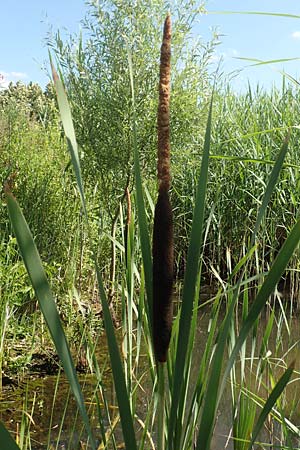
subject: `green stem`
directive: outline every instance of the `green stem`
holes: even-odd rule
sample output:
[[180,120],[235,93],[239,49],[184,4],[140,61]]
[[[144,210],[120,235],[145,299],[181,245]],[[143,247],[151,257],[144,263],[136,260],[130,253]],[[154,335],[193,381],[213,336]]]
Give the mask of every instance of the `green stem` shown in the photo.
[[163,363],[157,362],[158,366],[158,445],[157,450],[165,450],[165,436],[164,432],[165,428],[165,379],[164,368],[165,364]]

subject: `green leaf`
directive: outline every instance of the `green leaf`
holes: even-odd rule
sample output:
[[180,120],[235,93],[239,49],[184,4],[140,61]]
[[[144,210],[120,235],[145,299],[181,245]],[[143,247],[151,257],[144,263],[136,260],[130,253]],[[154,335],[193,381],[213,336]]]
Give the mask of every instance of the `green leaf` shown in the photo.
[[217,344],[214,356],[209,379],[205,394],[205,398],[199,430],[196,450],[209,450],[210,446],[211,438],[214,426],[218,403],[218,392],[223,362],[223,358],[227,340],[231,324],[233,312],[237,297],[238,288],[231,302],[226,316],[221,326],[217,339]]
[[51,66],[56,92],[60,115],[62,122],[67,141],[72,163],[76,178],[78,188],[81,199],[82,205],[86,216],[86,205],[84,195],[84,190],[81,173],[81,169],[79,157],[78,148],[69,103],[67,97],[65,93],[64,87],[52,63],[51,56],[50,57]]
[[300,237],[300,219],[299,219],[289,234],[280,251],[272,267],[251,307],[248,315],[242,326],[242,327],[225,369],[221,391],[222,392],[225,385],[226,379],[229,374],[235,360],[248,334],[266,303],[268,299],[273,292],[283,273],[290,259],[299,243]]
[[271,411],[277,400],[280,396],[289,381],[294,369],[294,362],[284,373],[275,386],[267,400],[259,416],[256,424],[253,430],[252,434],[252,438],[250,443],[247,450],[251,450],[252,446],[254,443],[268,415]]
[[207,388],[205,401],[199,431],[196,450],[209,450],[212,433],[214,425],[217,408],[222,394],[224,390],[225,384],[235,360],[248,334],[273,291],[299,242],[300,238],[300,219],[295,225],[280,251],[250,310],[248,315],[244,322],[229,359],[224,372],[219,395],[217,394],[221,372],[224,351],[229,330],[233,311],[234,301],[231,302],[228,313],[223,322],[219,336],[211,370],[211,374]]
[[135,98],[134,89],[134,79],[131,54],[128,48],[128,59],[131,90],[133,114],[133,136],[134,158],[134,171],[136,195],[137,211],[140,234],[142,256],[144,268],[147,297],[147,313],[150,331],[152,332],[153,297],[152,274],[152,260],[150,240],[146,216],[146,210],[144,200],[142,181],[141,174],[137,141],[136,120]]
[[[212,364],[210,377],[206,392],[205,400],[199,430],[197,445],[197,450],[209,450],[211,438],[214,426],[216,414],[220,398],[223,392],[226,380],[234,363],[235,359],[243,344],[249,332],[256,320],[268,297],[274,289],[276,284],[288,262],[289,258],[283,262],[282,272],[278,276],[278,280],[273,284],[269,286],[271,290],[270,294],[261,301],[260,310],[255,310],[255,314],[251,314],[251,309],[242,327],[241,332],[247,323],[247,331],[240,340],[237,338],[238,348],[230,360],[230,368],[228,363],[221,385],[220,392],[218,393],[220,383],[224,353],[232,319],[233,314],[239,291],[243,279],[244,271],[237,284],[226,315],[221,327]],[[286,138],[273,168],[267,185],[262,204],[259,209],[255,227],[251,239],[249,255],[252,249],[254,245],[256,234],[264,216],[272,193],[279,175],[287,149],[288,138]]]
[[285,13],[274,13],[270,12],[252,11],[209,11],[208,14],[217,14],[228,15],[232,14],[247,15],[256,15],[269,16],[280,17],[296,19],[300,19],[300,15],[297,15]]
[[89,239],[92,251],[92,255],[96,273],[99,289],[104,321],[107,338],[111,364],[115,387],[124,439],[126,448],[133,450],[137,449],[132,417],[123,368],[118,345],[105,291],[97,258],[97,252],[92,243],[91,235],[82,179],[80,162],[77,143],[75,135],[71,112],[66,94],[63,86],[52,64],[53,77],[56,89],[61,118],[66,136],[74,170],[76,177],[77,184],[86,221]]
[[20,450],[20,448],[12,437],[8,431],[5,427],[3,423],[0,420],[0,450]]
[[265,214],[267,206],[269,202],[279,176],[283,163],[285,157],[288,149],[289,133],[284,141],[268,181],[263,200],[258,213],[254,229],[251,239],[252,245],[250,244],[251,247],[254,243],[256,235],[262,220]]
[[284,58],[269,60],[261,60],[256,58],[238,57],[233,58],[239,60],[252,62],[254,63],[249,66],[251,67],[263,65],[274,64],[285,62],[295,61],[296,60],[300,60],[300,58],[299,57],[289,58]]
[[60,320],[55,301],[53,296],[37,249],[27,223],[17,202],[11,193],[6,192],[7,203],[10,220],[19,246],[20,251],[42,312],[50,332],[53,341],[69,382],[87,431],[90,438],[93,449],[96,448],[85,406],[83,397],[71,355],[68,343]]
[[264,357],[268,349],[268,344],[271,333],[273,329],[273,327],[275,316],[275,308],[273,308],[270,316],[266,326],[261,345],[259,353],[259,357],[262,358]]
[[[300,240],[300,219],[295,225],[281,249],[267,277],[250,309],[249,313],[242,326],[241,330],[226,366],[222,379],[220,390],[218,396],[217,394],[221,372],[223,357],[232,317],[237,296],[235,295],[229,306],[228,312],[221,327],[213,362],[205,399],[198,437],[197,446],[197,450],[209,450],[211,438],[215,420],[216,413],[226,382],[235,360],[252,327],[255,323],[259,315],[276,286],[292,255]],[[240,278],[238,285],[240,285],[241,280]]]
[[[192,226],[191,234],[188,251],[186,268],[184,280],[182,304],[180,316],[179,330],[174,373],[174,378],[172,392],[172,397],[168,435],[170,440],[172,439],[177,419],[182,416],[182,411],[178,411],[180,396],[183,388],[182,383],[186,362],[186,356],[188,352],[188,347],[195,294],[197,282],[199,266],[199,261],[203,239],[203,228],[204,218],[205,200],[207,185],[211,131],[212,115],[213,95],[212,93],[206,129],[204,146],[200,174],[198,181],[197,191]],[[175,448],[180,448],[180,442],[174,443]],[[171,440],[169,446],[171,449]]]
[[[247,163],[253,164],[272,165],[272,166],[277,162],[275,161],[263,159],[257,159],[248,157],[244,157],[225,155],[210,155],[210,159],[222,160],[229,161]],[[294,168],[299,170],[300,166],[296,164],[289,163],[285,163],[281,166],[284,168]]]
[[119,349],[111,316],[107,300],[106,293],[105,293],[98,263],[94,260],[96,270],[97,280],[99,287],[101,301],[106,332],[111,365],[118,404],[125,445],[127,449],[137,450],[137,446],[135,436],[131,411],[126,385],[124,372],[121,360]]

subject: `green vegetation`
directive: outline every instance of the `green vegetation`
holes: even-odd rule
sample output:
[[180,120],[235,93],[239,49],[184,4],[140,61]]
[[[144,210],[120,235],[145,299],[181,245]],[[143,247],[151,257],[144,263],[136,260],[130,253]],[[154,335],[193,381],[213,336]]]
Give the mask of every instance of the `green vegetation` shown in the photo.
[[[176,295],[170,345],[165,363],[166,348],[161,359],[153,348],[155,318],[157,289],[153,289],[151,242],[156,194],[156,133],[158,62],[162,20],[166,12],[164,2],[145,2],[120,8],[116,2],[91,2],[85,22],[87,34],[64,43],[58,33],[50,43],[58,65],[58,75],[52,66],[57,99],[53,96],[53,85],[49,85],[44,94],[38,86],[17,84],[0,93],[1,149],[0,176],[4,187],[0,220],[1,297],[0,316],[0,387],[5,378],[33,365],[33,356],[41,352],[59,355],[60,360],[48,431],[42,444],[50,450],[62,368],[78,407],[72,430],[66,430],[69,448],[78,448],[83,442],[93,449],[115,449],[123,445],[128,449],[187,450],[209,450],[217,436],[214,428],[229,384],[231,396],[224,413],[232,418],[227,437],[235,450],[263,448],[297,449],[300,437],[296,401],[289,402],[287,385],[297,386],[299,366],[289,357],[295,343],[290,340],[290,329],[297,306],[300,226],[298,215],[299,167],[297,158],[299,91],[287,84],[270,92],[249,89],[245,94],[235,94],[219,80],[212,85],[208,59],[217,41],[203,46],[200,54],[188,39],[197,10],[193,1],[180,1],[173,17],[171,115],[171,156],[172,186],[170,194],[174,220]],[[26,392],[20,428],[14,429],[17,445],[0,421],[0,449],[35,448],[32,431],[36,399],[29,399]],[[86,372],[92,373],[92,395],[87,405],[76,371],[83,353]],[[107,370],[111,370],[116,398],[111,404],[107,390]],[[56,444],[62,439],[69,398],[63,408]],[[104,325],[107,344],[99,360],[99,330]],[[206,313],[209,317],[208,330],[197,331]],[[205,302],[201,294],[209,282],[209,299]],[[270,351],[272,334],[276,347]],[[83,420],[76,426],[79,414]]]

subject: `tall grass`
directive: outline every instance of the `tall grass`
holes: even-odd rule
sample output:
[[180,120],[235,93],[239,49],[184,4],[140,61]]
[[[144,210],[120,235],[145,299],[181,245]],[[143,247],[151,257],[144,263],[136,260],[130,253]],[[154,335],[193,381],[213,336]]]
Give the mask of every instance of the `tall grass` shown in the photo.
[[[268,270],[285,238],[292,227],[297,214],[298,190],[290,187],[297,186],[299,167],[297,154],[298,126],[298,90],[284,83],[282,89],[273,89],[270,93],[260,88],[249,87],[245,93],[236,94],[227,86],[217,92],[215,99],[215,112],[212,129],[212,141],[210,159],[210,176],[208,188],[206,217],[212,214],[208,237],[204,252],[204,266],[203,275],[207,275],[206,281],[213,281],[210,268],[214,267],[223,279],[227,278],[226,253],[229,249],[234,265],[242,257],[245,246],[238,244],[241,242],[247,245],[247,239],[254,227],[258,209],[263,197],[267,180],[279,148],[288,130],[293,129],[289,143],[289,149],[280,177],[272,195],[270,207],[259,231],[258,266],[253,267],[253,272]],[[176,223],[175,232],[182,237],[190,233],[191,211],[194,204],[196,179],[199,168],[199,159],[194,147],[177,156],[179,165],[174,164],[172,201],[175,208],[174,214]],[[285,275],[288,284],[297,291],[298,285],[296,274],[298,268],[296,252]],[[179,274],[186,261],[187,243],[181,238],[176,246]],[[201,142],[197,149],[201,153]]]
[[[137,225],[133,219],[127,223],[126,236],[119,246],[123,256],[121,287],[122,297],[122,354],[113,324],[92,231],[90,213],[87,205],[76,138],[69,106],[62,83],[53,67],[53,73],[60,111],[79,194],[99,291],[119,414],[114,419],[109,413],[103,388],[104,380],[94,354],[94,347],[87,333],[84,339],[91,356],[90,363],[97,379],[95,393],[102,442],[97,443],[90,422],[70,351],[54,298],[33,238],[25,218],[8,184],[5,191],[10,218],[26,268],[85,425],[91,448],[115,448],[123,442],[128,450],[152,448],[173,450],[210,449],[218,410],[229,374],[232,378],[234,439],[243,439],[244,448],[251,449],[270,413],[282,426],[294,432],[297,428],[277,412],[279,397],[292,376],[293,365],[285,369],[277,382],[273,376],[267,400],[261,403],[259,416],[254,419],[255,411],[248,412],[247,387],[244,381],[246,359],[245,346],[248,338],[253,338],[260,314],[270,299],[299,242],[300,236],[300,221],[296,222],[286,236],[283,245],[266,271],[258,270],[253,274],[262,225],[266,219],[288,148],[288,138],[276,147],[276,156],[256,207],[254,225],[241,244],[240,259],[227,257],[228,279],[224,281],[217,267],[212,271],[220,283],[211,306],[211,327],[196,367],[196,383],[192,383],[191,375],[197,353],[196,336],[203,265],[203,257],[216,211],[215,205],[211,216],[206,210],[206,197],[211,180],[209,166],[211,162],[212,130],[216,93],[212,93],[208,113],[201,165],[196,184],[196,192],[182,293],[173,322],[169,351],[161,359],[158,351],[154,352],[152,320],[154,311],[153,282],[148,219],[137,144],[134,138],[135,206]],[[131,83],[134,137],[138,110],[134,100],[135,73],[129,56]],[[1,423],[1,445],[8,449],[18,448]],[[243,313],[241,325],[236,329],[233,322],[238,313],[238,300],[243,294]],[[141,372],[140,361],[142,353],[146,353],[148,364],[146,373]],[[144,395],[146,410],[142,417],[138,407],[139,395]],[[253,301],[248,301],[247,290],[255,281],[259,288],[253,287]],[[235,372],[239,360],[241,365],[241,386],[238,385]],[[118,438],[115,428],[119,420],[122,428],[122,439]],[[142,390],[145,377],[150,386],[148,396]],[[268,327],[263,338],[264,345],[268,342]],[[220,316],[221,305],[225,305],[225,317]],[[160,365],[160,360],[166,360],[165,369]],[[104,398],[104,407],[100,405],[99,398]],[[164,384],[163,370],[167,378]],[[268,324],[271,329],[273,317]]]

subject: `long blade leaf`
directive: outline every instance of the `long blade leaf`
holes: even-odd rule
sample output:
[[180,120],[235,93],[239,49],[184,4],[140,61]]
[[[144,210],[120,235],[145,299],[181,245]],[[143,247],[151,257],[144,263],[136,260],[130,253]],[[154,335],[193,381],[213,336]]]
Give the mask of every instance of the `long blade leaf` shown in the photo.
[[[170,439],[173,436],[178,412],[178,408],[186,359],[187,349],[190,333],[190,328],[192,317],[193,305],[198,274],[199,262],[203,237],[203,229],[205,202],[208,174],[209,157],[211,134],[213,95],[212,93],[205,136],[204,148],[199,179],[197,189],[190,241],[188,251],[187,262],[184,281],[182,305],[180,319],[178,341],[175,364],[173,388],[168,435]],[[174,444],[179,449],[180,442]]]
[[[223,378],[220,390],[218,394],[218,388],[220,384],[223,358],[235,305],[237,300],[240,286],[243,278],[243,273],[238,282],[226,316],[220,331],[211,370],[211,374],[207,388],[204,406],[199,431],[197,445],[197,450],[208,450],[210,447],[210,443],[215,420],[216,413],[220,398],[222,394],[226,380],[232,366],[229,371]],[[259,209],[255,226],[251,239],[250,248],[253,247],[257,232],[265,214],[266,210],[280,172],[287,150],[288,136],[284,142],[278,157],[271,173],[267,186],[262,203]],[[257,317],[256,315],[250,328],[251,328]],[[233,365],[237,353],[232,361]],[[241,348],[243,341],[239,349]]]
[[243,324],[240,332],[225,369],[221,391],[222,391],[226,381],[225,381],[242,346],[248,334],[273,291],[278,283],[290,259],[299,243],[300,237],[300,218],[292,229],[283,245],[260,290],[250,309],[249,313]]
[[10,220],[19,246],[20,251],[42,312],[48,327],[60,359],[62,363],[76,401],[92,444],[93,449],[96,448],[89,422],[82,393],[77,376],[66,337],[61,322],[54,298],[51,291],[41,260],[32,235],[27,223],[17,202],[11,193],[6,192],[7,203]]
[[20,448],[12,437],[11,435],[5,427],[3,423],[0,420],[0,450],[20,450]]
[[84,192],[79,155],[78,154],[78,149],[71,112],[67,97],[62,83],[52,65],[53,76],[56,89],[61,118],[66,136],[78,187],[80,194],[81,202],[85,217],[88,231],[89,239],[92,251],[93,262],[94,262],[99,289],[105,327],[107,338],[111,364],[122,427],[125,444],[128,449],[136,450],[137,448],[132,417],[121,358],[113,323],[108,304],[107,297],[105,292],[100,269],[97,259],[97,253],[92,243],[89,222]]
[[285,13],[274,13],[270,12],[254,11],[209,11],[208,14],[217,14],[228,15],[232,14],[247,15],[255,15],[270,16],[288,18],[296,19],[300,19],[300,15],[291,14]]
[[137,210],[141,244],[141,248],[144,268],[148,310],[147,312],[150,331],[152,332],[153,297],[152,278],[152,261],[150,239],[147,223],[141,174],[137,141],[136,118],[134,84],[134,80],[132,62],[131,54],[128,49],[128,59],[131,90],[133,114],[133,136],[134,158],[134,170],[136,194]]
[[76,178],[78,188],[81,199],[82,205],[86,216],[86,206],[84,194],[84,190],[81,173],[81,169],[79,157],[78,147],[77,143],[69,104],[64,88],[63,84],[58,75],[52,63],[51,56],[50,57],[51,66],[56,92],[60,115],[62,122],[67,141],[72,163],[74,170]]
[[246,61],[253,62],[253,64],[250,64],[249,67],[251,67],[263,65],[275,64],[284,62],[288,62],[298,60],[300,59],[299,57],[289,58],[284,58],[268,60],[261,60],[256,58],[242,57],[236,57],[234,58],[242,61]]
[[206,392],[206,398],[203,410],[199,431],[196,450],[209,450],[212,433],[214,425],[217,408],[221,396],[224,390],[225,384],[235,360],[248,334],[273,291],[299,242],[300,238],[300,219],[294,226],[278,255],[251,308],[248,315],[243,324],[240,332],[225,369],[223,376],[219,394],[218,393],[219,380],[221,372],[223,356],[230,325],[233,310],[234,302],[231,303],[228,314],[225,319],[218,339],[218,343],[213,361],[210,380]]
[[289,381],[294,369],[294,364],[292,364],[284,373],[277,383],[273,389],[264,406],[262,411],[257,420],[257,422],[253,430],[251,441],[248,447],[248,450],[251,450],[253,444],[263,426],[264,423],[268,415],[271,411],[277,400],[280,396]]
[[254,244],[255,238],[258,230],[266,211],[267,205],[268,205],[276,184],[283,164],[288,149],[289,133],[284,141],[276,161],[275,163],[268,181],[263,200],[258,213],[253,233],[252,235],[250,247]]

